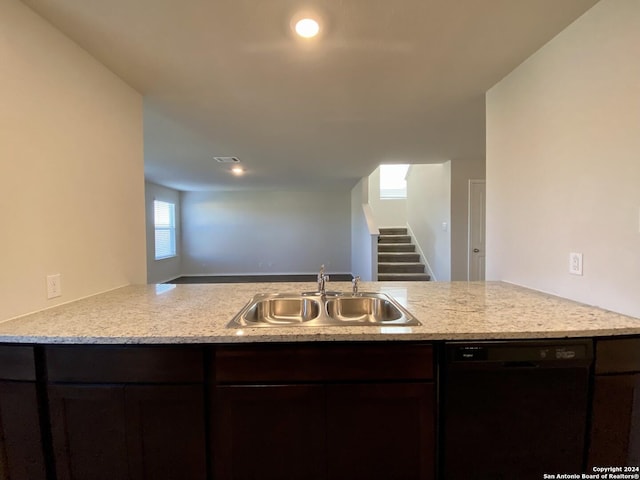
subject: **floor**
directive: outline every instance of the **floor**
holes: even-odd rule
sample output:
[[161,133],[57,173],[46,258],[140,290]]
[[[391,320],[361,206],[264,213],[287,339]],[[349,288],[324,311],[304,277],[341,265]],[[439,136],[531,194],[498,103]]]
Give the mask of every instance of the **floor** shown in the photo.
[[[175,284],[189,284],[212,283],[255,283],[278,282],[317,282],[316,275],[311,274],[309,275],[244,275],[222,276],[185,276],[177,278],[164,283]],[[353,277],[349,274],[329,274],[330,280],[338,282],[343,281],[351,281]]]

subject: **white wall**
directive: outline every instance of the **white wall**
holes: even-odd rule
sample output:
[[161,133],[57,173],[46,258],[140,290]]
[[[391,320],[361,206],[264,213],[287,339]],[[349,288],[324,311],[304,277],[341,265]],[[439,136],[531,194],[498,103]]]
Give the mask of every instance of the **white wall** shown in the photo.
[[469,185],[469,179],[485,179],[485,162],[484,158],[469,160],[455,160],[451,162],[451,280],[468,280],[468,243]]
[[368,178],[368,202],[372,210],[379,227],[405,227],[407,219],[407,208],[406,199],[380,199],[380,169],[378,166],[371,174]]
[[[451,277],[451,231],[449,227],[451,220],[451,161],[440,164],[412,165],[409,169],[407,180],[407,223],[410,228],[416,243],[424,255],[435,281],[449,281]],[[442,229],[442,222],[448,223],[446,231]]]
[[350,213],[350,192],[277,192],[269,191],[231,192],[185,192],[182,196],[182,225],[183,255],[182,266],[184,275],[283,274],[307,274],[317,272],[321,264],[325,264],[328,273],[350,273],[351,266]]
[[[142,97],[75,44],[21,3],[13,0],[0,0],[0,209],[4,212],[0,237],[2,274],[0,278],[0,320],[27,313],[131,283],[145,283],[144,179],[143,174]],[[62,274],[62,296],[54,300],[46,300],[46,275]]]
[[[504,280],[631,315],[640,316],[640,1],[636,0],[602,0],[489,91],[487,97],[487,278]],[[568,273],[569,252],[581,252],[584,256],[584,276],[573,276]]]
[[351,192],[351,274],[360,276],[363,281],[373,281],[377,280],[377,243],[379,231],[373,217],[368,201],[368,180],[366,176],[358,182]]
[[[181,223],[180,192],[169,188],[146,181],[145,186],[146,225],[147,267],[147,283],[160,283],[175,279],[181,275]],[[155,200],[173,203],[175,207],[176,237],[176,251],[177,255],[175,257],[155,260],[155,237],[154,204]]]

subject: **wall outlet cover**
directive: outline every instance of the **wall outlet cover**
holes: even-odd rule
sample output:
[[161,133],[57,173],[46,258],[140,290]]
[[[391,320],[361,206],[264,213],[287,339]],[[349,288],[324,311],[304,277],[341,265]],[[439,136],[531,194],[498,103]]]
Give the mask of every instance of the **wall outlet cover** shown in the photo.
[[55,275],[50,275],[46,277],[47,285],[47,298],[50,299],[62,296],[61,281],[61,274],[53,274]]
[[569,273],[575,275],[583,275],[583,257],[582,253],[571,252],[569,255]]

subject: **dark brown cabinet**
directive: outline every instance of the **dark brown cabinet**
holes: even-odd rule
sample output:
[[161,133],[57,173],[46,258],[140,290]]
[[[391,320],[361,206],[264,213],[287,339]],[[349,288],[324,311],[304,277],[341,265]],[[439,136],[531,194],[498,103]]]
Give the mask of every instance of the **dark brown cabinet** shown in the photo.
[[435,392],[433,382],[433,351],[430,345],[403,344],[385,345],[325,345],[299,345],[223,347],[217,349],[213,368],[215,391],[212,409],[213,462],[217,480],[282,479],[379,479],[418,480],[435,478]]
[[[454,377],[440,366],[441,403],[438,409],[433,345],[416,342],[314,342],[304,343],[218,345],[214,346],[0,345],[0,480],[103,480],[184,480],[358,479],[430,480],[436,478],[436,414],[441,416],[440,428],[458,424],[459,441],[471,440],[462,457],[469,459],[479,435],[468,437],[469,431],[503,428],[506,435],[513,431],[508,422],[498,424],[490,417],[503,418],[508,410],[497,408],[497,392],[487,390],[487,378],[474,371],[465,373],[462,384],[473,391],[474,402],[463,394],[454,421],[450,417],[456,403],[443,392]],[[561,408],[556,402],[567,403],[567,395],[549,399],[550,380],[566,389],[572,384],[559,373],[533,369],[523,384],[509,379],[507,373],[491,373],[507,381],[506,400],[525,388],[534,390],[524,402],[506,401],[528,420],[530,438],[543,414],[557,419],[546,424],[559,425],[567,420],[589,428],[587,467],[640,465],[640,337],[595,340],[596,362],[580,379],[581,390],[592,384],[588,422],[581,410]],[[566,459],[567,437],[555,445],[545,434],[523,452],[523,457],[539,458],[549,450]],[[511,444],[520,440],[514,437],[503,450],[511,456],[498,465],[492,479],[504,474],[504,466],[516,456]],[[496,465],[474,460],[477,479]],[[439,450],[445,452],[447,435],[441,434]],[[523,477],[523,463],[514,462],[514,468]],[[450,478],[441,468],[441,478]]]
[[303,479],[324,479],[324,412],[323,387],[315,385],[265,385],[261,386],[221,386],[216,389],[216,414],[214,430],[216,447],[214,465],[216,479],[296,480]]
[[351,480],[404,480],[433,478],[434,472],[435,433],[435,391],[432,383],[376,383],[368,384],[330,385],[326,386],[327,400],[327,479],[347,478]]
[[591,429],[591,439],[589,451],[589,466],[640,466],[640,338],[618,339],[596,341],[596,360]]
[[[132,347],[49,347],[46,354],[50,361],[48,390],[52,443],[57,480],[110,480],[114,479],[157,480],[206,479],[205,415],[204,402],[205,395],[202,352],[196,349]],[[165,363],[171,367],[165,370],[159,367]]]
[[42,443],[35,369],[34,351],[32,346],[0,346],[0,478],[4,480],[42,480],[46,479],[45,459]]
[[128,478],[125,411],[123,386],[97,386],[89,385],[57,386],[48,386],[49,405],[57,478],[61,480],[70,479],[86,479],[105,480],[115,478]]
[[125,391],[125,404],[127,408],[127,425],[133,426],[132,442],[128,442],[130,461],[131,478],[152,480],[163,479],[191,479],[198,480],[206,478],[206,463],[204,389],[202,385],[155,385],[151,386],[126,386]]

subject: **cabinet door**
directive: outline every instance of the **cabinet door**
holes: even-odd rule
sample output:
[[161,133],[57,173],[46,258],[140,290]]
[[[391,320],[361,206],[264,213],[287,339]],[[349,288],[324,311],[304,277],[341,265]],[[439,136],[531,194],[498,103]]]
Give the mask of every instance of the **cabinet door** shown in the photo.
[[261,385],[257,386],[220,386],[215,389],[213,424],[213,460],[216,480],[300,480],[325,479],[324,387],[308,385]]
[[359,384],[327,386],[327,455],[329,479],[370,480],[406,480],[433,479],[435,475],[435,396],[433,384],[427,383],[408,384]]
[[0,479],[19,479],[42,480],[46,478],[45,464],[42,446],[36,390],[35,383],[19,382],[0,382]]
[[126,430],[124,392],[124,386],[68,385],[50,385],[48,389],[52,440],[54,453],[55,467],[58,480],[100,480],[129,479],[126,442]]
[[635,466],[640,465],[640,374],[624,374],[611,376],[595,376],[595,382],[593,404],[591,439],[589,454],[589,467],[610,465],[626,466]]
[[205,425],[203,386],[185,385],[145,385],[50,385],[49,393],[52,439],[58,480],[126,480],[173,480],[192,479],[197,480],[206,478],[205,443],[204,435]]
[[149,480],[204,480],[206,476],[206,461],[204,399],[204,391],[201,385],[154,385],[150,386],[125,386],[127,438],[131,478]]

